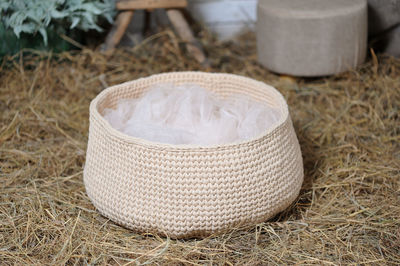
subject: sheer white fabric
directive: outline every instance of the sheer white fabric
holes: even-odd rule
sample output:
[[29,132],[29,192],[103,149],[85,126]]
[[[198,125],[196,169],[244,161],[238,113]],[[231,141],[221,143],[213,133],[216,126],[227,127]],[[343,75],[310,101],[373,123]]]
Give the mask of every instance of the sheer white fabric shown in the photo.
[[211,92],[196,85],[173,86],[169,84],[165,84],[152,88],[138,99],[124,99],[119,101],[115,109],[105,108],[103,117],[110,123],[112,127],[128,135],[159,143],[178,144],[212,145],[223,144],[246,140],[256,137],[278,122],[281,115],[278,109],[256,101],[244,95],[237,95],[223,99],[219,98]]

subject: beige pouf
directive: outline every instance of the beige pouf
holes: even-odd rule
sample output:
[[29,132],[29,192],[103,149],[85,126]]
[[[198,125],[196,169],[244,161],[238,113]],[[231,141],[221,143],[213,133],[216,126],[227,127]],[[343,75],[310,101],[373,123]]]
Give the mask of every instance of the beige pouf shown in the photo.
[[[262,222],[288,207],[297,198],[303,179],[303,167],[300,147],[292,125],[287,105],[283,97],[276,89],[261,82],[235,75],[194,72],[178,72],[155,75],[108,88],[99,94],[91,103],[89,137],[84,174],[84,183],[88,195],[97,209],[103,214],[115,222],[137,231],[157,233],[176,238],[207,235],[225,230],[237,225],[250,225]],[[162,83],[179,85],[193,82],[224,97],[233,93],[242,93],[278,108],[283,115],[277,124],[256,138],[236,143],[215,146],[173,145],[152,142],[128,136],[112,128],[102,115],[103,109],[115,107],[119,99],[137,98],[152,86]]]
[[257,38],[258,58],[260,63],[274,72],[298,76],[320,76],[338,73],[355,67],[365,61],[367,42],[367,0],[260,0],[258,4],[257,19]]

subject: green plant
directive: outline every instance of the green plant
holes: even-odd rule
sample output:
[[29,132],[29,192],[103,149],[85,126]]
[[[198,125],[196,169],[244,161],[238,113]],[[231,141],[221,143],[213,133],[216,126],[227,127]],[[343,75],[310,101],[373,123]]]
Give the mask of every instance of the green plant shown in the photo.
[[99,19],[104,18],[111,23],[115,12],[114,0],[23,0],[0,0],[0,10],[1,22],[5,27],[5,29],[11,29],[18,38],[24,33],[31,35],[35,35],[39,32],[46,47],[48,43],[48,35],[49,31],[63,34],[69,30],[77,29],[85,31],[93,29],[99,31],[103,30],[97,24]]

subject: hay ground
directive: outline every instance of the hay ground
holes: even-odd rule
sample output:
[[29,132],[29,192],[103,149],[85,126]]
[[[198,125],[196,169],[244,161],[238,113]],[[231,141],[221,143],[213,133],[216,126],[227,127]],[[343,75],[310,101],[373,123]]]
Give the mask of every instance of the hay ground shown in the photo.
[[107,86],[160,72],[184,70],[205,70],[186,54],[173,33],[167,30],[156,35],[134,49],[116,51],[115,55],[105,55],[90,50],[54,55],[27,51],[13,59],[3,59],[0,72],[0,265],[118,264],[218,264],[222,265],[309,264],[400,264],[400,60],[384,56],[374,57],[356,70],[330,77],[311,79],[293,79],[272,74],[257,64],[254,37],[250,35],[236,43],[219,43],[208,37],[202,39],[212,64],[208,71],[236,73],[264,81],[278,88],[287,99],[303,153],[305,168],[305,180],[299,198],[288,210],[261,224],[232,230],[228,233],[203,239],[175,240],[147,234],[138,234],[115,224],[96,212],[85,192],[82,177],[88,131],[88,106],[91,99]]

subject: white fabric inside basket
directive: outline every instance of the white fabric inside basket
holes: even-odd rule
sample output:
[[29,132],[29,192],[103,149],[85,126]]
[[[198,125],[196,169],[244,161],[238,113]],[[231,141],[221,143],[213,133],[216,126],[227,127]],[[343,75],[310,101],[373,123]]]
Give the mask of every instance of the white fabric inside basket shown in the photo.
[[103,114],[112,127],[128,135],[156,142],[172,144],[180,144],[211,145],[223,144],[252,139],[277,123],[282,115],[278,108],[258,102],[245,95],[233,95],[228,98],[221,99],[216,95],[209,91],[196,85],[189,85],[175,86],[171,84],[162,84],[151,88],[138,99],[120,99],[115,109],[105,108]]

